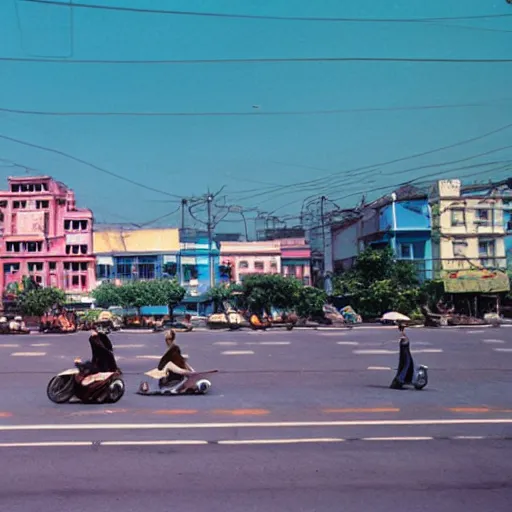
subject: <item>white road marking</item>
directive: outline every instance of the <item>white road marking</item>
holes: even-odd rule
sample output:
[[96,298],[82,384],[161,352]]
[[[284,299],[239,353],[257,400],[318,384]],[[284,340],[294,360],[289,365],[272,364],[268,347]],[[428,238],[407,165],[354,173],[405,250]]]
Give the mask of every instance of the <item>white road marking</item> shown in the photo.
[[114,349],[123,348],[142,348],[146,346],[143,344],[115,344],[114,347]]
[[247,342],[244,344],[249,345],[255,345],[270,346],[289,345],[292,343],[288,341],[264,341],[262,342]]
[[100,445],[107,446],[154,446],[177,445],[207,445],[209,441],[203,440],[167,440],[153,441],[102,441]]
[[[354,350],[353,353],[359,355],[382,355],[397,354],[400,352],[397,350],[384,350],[386,349],[379,350],[375,350],[371,349],[371,350],[364,349],[362,350]],[[441,353],[444,351],[441,349],[419,349],[417,350],[412,350],[412,354],[431,353]]]
[[368,438],[363,438],[360,440],[367,441],[421,441],[432,440],[435,438],[431,437],[372,437]]
[[499,352],[512,352],[512,348],[493,348],[494,351]]
[[368,370],[383,371],[387,371],[391,370],[391,367],[372,366],[370,366],[366,369]]
[[248,351],[239,350],[241,351],[224,351],[220,354],[225,355],[254,355],[254,351],[246,350]]
[[29,346],[36,347],[44,347],[51,346],[51,344],[49,343],[34,343]]
[[259,439],[237,440],[224,440],[218,441],[218,445],[258,445],[281,444],[288,444],[311,443],[336,443],[345,441],[345,439],[339,438],[298,438],[294,439]]
[[234,346],[238,345],[238,342],[226,341],[223,341],[219,342],[214,342],[213,345],[224,346]]
[[[337,332],[319,332],[320,335],[325,336],[341,336],[347,333]],[[348,330],[347,331],[348,333]]]
[[214,423],[136,423],[132,424],[112,423],[66,424],[42,424],[32,425],[28,424],[12,425],[0,425],[0,431],[30,431],[45,430],[49,431],[70,430],[163,430],[186,429],[260,428],[279,428],[312,427],[374,426],[400,426],[451,425],[505,425],[512,425],[512,418],[461,418],[459,419],[437,419],[415,420],[355,420],[321,421],[270,422],[236,422]]
[[11,353],[11,356],[16,357],[33,357],[44,356],[47,354],[44,352],[14,352],[16,353]]
[[450,439],[459,440],[478,440],[485,439],[485,436],[455,436]]
[[504,344],[505,342],[504,340],[494,339],[486,339],[482,340],[484,343],[493,344]]
[[18,344],[0,344],[0,348],[15,348],[21,346]]
[[79,441],[71,441],[69,442],[36,442],[14,443],[0,443],[0,447],[5,448],[13,448],[36,447],[55,447],[88,446],[92,446],[94,442],[88,441],[83,442]]
[[364,349],[362,350],[354,350],[353,353],[359,355],[377,355],[398,354],[399,352],[398,350],[372,349]]
[[337,341],[339,342],[335,342],[339,345],[356,346],[360,344],[358,342],[350,341]]
[[162,356],[158,355],[139,355],[135,357],[139,359],[145,359],[160,360]]

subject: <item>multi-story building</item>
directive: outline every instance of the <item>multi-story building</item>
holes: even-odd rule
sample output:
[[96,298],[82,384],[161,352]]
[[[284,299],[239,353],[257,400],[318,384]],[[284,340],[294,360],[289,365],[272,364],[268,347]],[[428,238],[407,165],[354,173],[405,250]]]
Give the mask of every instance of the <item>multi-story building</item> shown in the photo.
[[238,283],[242,282],[245,276],[253,274],[277,274],[281,273],[281,246],[280,241],[262,241],[258,242],[225,242],[221,244],[220,257],[222,267],[229,267],[231,271],[230,281]]
[[311,285],[311,249],[304,236],[296,238],[286,238],[278,240],[280,244],[281,252],[281,271],[283,276],[296,278],[306,285]]
[[[432,246],[435,276],[441,278],[471,276],[474,282],[482,271],[491,270],[497,275],[495,271],[504,270],[507,266],[505,237],[507,233],[504,217],[503,191],[497,186],[478,186],[462,188],[460,180],[441,180],[432,187],[430,198],[432,213]],[[481,276],[489,281],[489,274]]]
[[180,247],[179,240],[179,230],[174,228],[154,229],[124,229],[118,228],[94,232],[94,248],[95,252],[98,284],[105,281],[112,281],[120,283],[137,279],[151,279],[160,278],[164,276],[179,277],[178,259]]
[[93,217],[91,210],[77,207],[74,192],[63,184],[46,175],[38,177],[9,177],[8,182],[8,191],[0,191],[0,228],[1,232],[0,257],[2,264],[0,270],[0,286],[3,292],[12,283],[21,281],[24,276],[30,276],[41,285],[61,288],[69,294],[85,294],[94,286],[95,276],[95,262],[92,245]]

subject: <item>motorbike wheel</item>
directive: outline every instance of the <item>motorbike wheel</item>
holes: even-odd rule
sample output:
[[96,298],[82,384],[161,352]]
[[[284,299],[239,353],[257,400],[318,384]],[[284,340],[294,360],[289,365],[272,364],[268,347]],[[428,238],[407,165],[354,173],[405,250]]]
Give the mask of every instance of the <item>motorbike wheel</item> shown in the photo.
[[55,403],[59,404],[67,402],[73,397],[74,393],[74,380],[73,376],[55,376],[49,381],[47,388],[47,395],[50,400]]
[[118,402],[123,396],[125,392],[125,385],[123,380],[118,378],[113,381],[109,386],[109,402],[114,403]]
[[417,390],[421,390],[427,386],[428,382],[428,376],[426,372],[422,372],[415,383],[414,384],[414,388]]

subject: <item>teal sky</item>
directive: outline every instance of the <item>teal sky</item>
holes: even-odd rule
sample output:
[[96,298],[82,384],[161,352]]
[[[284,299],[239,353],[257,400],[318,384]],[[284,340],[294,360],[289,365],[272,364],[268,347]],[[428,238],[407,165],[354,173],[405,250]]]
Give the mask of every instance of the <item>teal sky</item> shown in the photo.
[[[115,65],[0,61],[0,108],[56,112],[226,112],[254,114],[250,116],[61,117],[0,112],[0,134],[63,151],[115,173],[177,196],[199,195],[225,185],[226,201],[284,215],[298,213],[303,197],[324,193],[344,207],[354,206],[365,189],[371,198],[384,192],[375,189],[438,172],[439,177],[465,175],[472,181],[511,176],[511,129],[459,147],[351,176],[351,169],[396,159],[475,137],[512,122],[512,63],[490,64],[351,62],[152,65]],[[119,12],[73,8],[37,5],[16,0],[0,1],[0,57],[130,60],[325,57],[512,58],[512,17],[429,23],[349,23],[249,20]],[[503,0],[394,0],[246,0],[82,0],[89,3],[179,10],[289,16],[375,18],[416,18],[512,14],[512,7]],[[4,188],[7,175],[25,173],[10,161],[52,175],[76,190],[80,204],[92,208],[99,222],[147,222],[177,208],[164,194],[142,189],[67,158],[0,139],[0,177]],[[477,104],[441,109],[265,116],[257,113],[378,108]],[[410,168],[470,158],[461,164],[403,172]],[[316,186],[295,184],[324,177]],[[178,213],[166,221],[173,224],[179,221]],[[231,224],[229,229],[243,228],[241,224]]]

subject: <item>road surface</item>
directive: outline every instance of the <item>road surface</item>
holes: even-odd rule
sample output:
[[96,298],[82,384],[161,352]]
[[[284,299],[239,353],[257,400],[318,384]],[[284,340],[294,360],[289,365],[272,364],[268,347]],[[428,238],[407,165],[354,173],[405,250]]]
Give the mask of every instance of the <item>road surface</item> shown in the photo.
[[15,512],[62,510],[141,511],[148,509],[191,511],[388,511],[393,510],[451,512],[509,511],[512,500],[512,329],[410,329],[414,361],[429,365],[430,386],[420,392],[413,390],[395,391],[388,388],[399,357],[396,329],[363,327],[350,330],[239,332],[195,332],[178,335],[178,342],[196,369],[218,369],[211,395],[195,397],[145,397],[134,394],[145,372],[156,365],[165,348],[162,335],[116,333],[111,336],[128,386],[124,399],[110,406],[54,405],[46,399],[45,386],[53,374],[72,366],[73,358],[90,356],[86,334],[66,335],[3,336],[0,341],[0,458],[3,470],[0,479],[0,509]]

